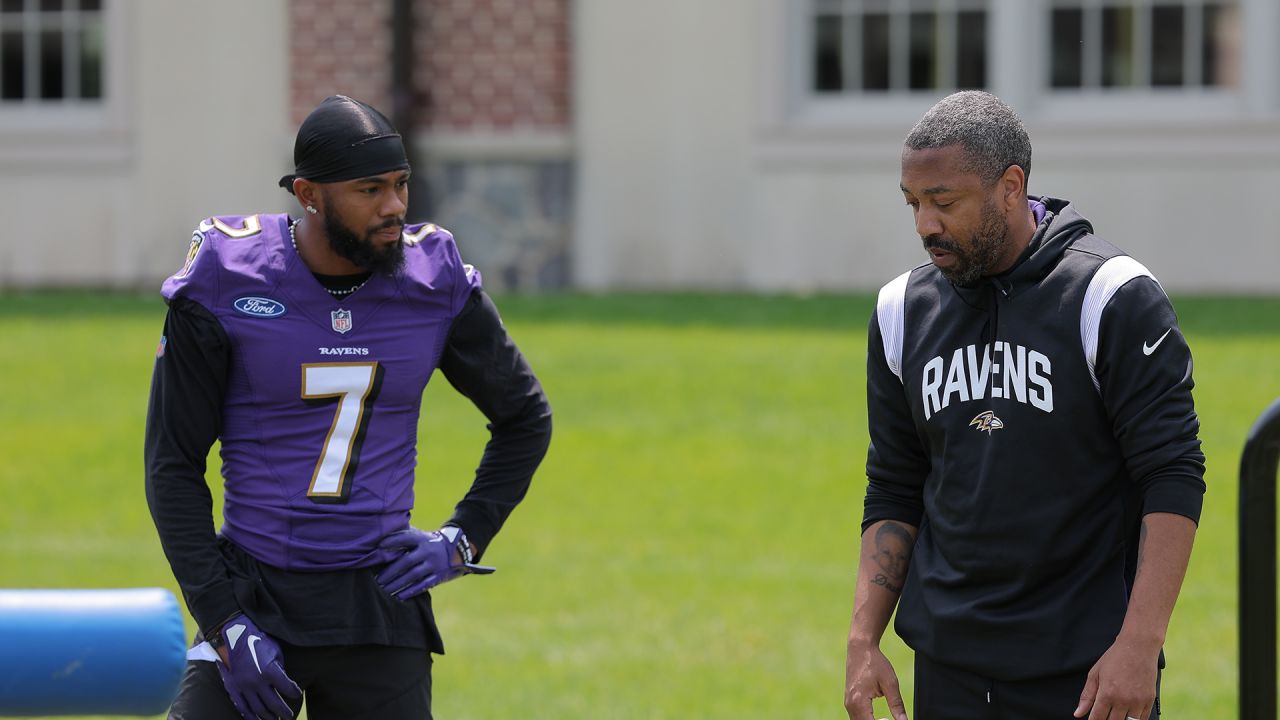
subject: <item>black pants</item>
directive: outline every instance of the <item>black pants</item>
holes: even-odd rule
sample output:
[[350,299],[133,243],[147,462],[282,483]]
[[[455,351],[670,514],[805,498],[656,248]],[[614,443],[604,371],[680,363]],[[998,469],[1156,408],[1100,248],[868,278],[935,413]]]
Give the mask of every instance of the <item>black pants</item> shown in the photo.
[[[426,650],[373,645],[304,647],[281,642],[286,672],[303,690],[309,720],[431,720],[431,654]],[[172,720],[241,720],[232,704],[214,662],[188,661],[179,691],[168,716]],[[293,704],[295,717],[303,702]]]
[[[913,720],[1072,720],[1087,678],[1087,671],[1031,680],[1010,682],[993,680],[971,672],[935,662],[917,653],[915,659],[915,691]],[[1159,670],[1157,680],[1157,695],[1149,720],[1159,720]]]

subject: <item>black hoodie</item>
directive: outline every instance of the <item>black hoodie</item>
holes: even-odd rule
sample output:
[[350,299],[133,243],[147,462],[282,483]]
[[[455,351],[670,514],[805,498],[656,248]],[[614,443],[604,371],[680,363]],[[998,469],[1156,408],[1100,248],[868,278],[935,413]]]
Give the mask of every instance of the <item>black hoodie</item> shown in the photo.
[[920,527],[894,629],[914,650],[934,660],[1005,681],[1042,677],[1089,668],[1116,639],[1127,607],[1141,514],[1170,511],[1198,521],[1205,485],[1192,388],[1192,359],[1168,298],[1147,269],[1092,233],[1092,225],[1064,200],[1042,198],[1047,210],[1025,252],[1012,269],[971,288],[953,287],[931,263],[917,267],[882,288],[870,325],[868,362],[869,458],[863,529],[880,520],[896,520]]

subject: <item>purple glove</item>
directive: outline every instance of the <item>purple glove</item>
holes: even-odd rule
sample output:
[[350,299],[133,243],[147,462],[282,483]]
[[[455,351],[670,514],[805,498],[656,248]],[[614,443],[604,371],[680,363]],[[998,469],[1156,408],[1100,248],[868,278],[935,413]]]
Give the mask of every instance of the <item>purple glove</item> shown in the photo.
[[488,574],[494,572],[495,568],[472,564],[470,545],[460,528],[447,526],[438,531],[425,531],[413,528],[391,534],[379,544],[379,549],[404,552],[401,556],[390,563],[379,573],[376,580],[382,588],[398,599],[407,600],[437,585],[466,574]]
[[286,675],[281,662],[282,654],[276,641],[264,633],[245,615],[239,614],[226,623],[218,633],[215,647],[225,646],[228,658],[226,664],[220,660],[216,663],[226,690],[234,706],[246,720],[274,720],[278,718],[293,718],[294,714],[282,696],[301,700],[302,690]]

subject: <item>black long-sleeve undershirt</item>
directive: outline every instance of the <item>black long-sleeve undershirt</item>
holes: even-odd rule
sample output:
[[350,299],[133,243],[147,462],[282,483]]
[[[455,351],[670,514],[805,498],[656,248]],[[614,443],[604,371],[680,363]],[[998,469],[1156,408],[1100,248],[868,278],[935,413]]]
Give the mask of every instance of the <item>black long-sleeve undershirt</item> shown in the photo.
[[[163,547],[193,617],[204,632],[216,627],[239,611],[228,572],[215,540],[212,499],[205,477],[207,453],[219,436],[231,349],[229,340],[215,317],[199,304],[179,298],[171,303],[164,325],[165,349],[157,360],[152,381],[145,440],[146,495]],[[551,430],[551,411],[543,389],[502,324],[495,305],[482,290],[476,290],[453,323],[439,367],[454,388],[471,400],[486,417],[491,433],[473,483],[448,522],[461,527],[482,553],[527,491],[534,472],[548,448]]]
[[209,312],[193,302],[179,298],[171,304],[165,319],[162,344],[153,372],[144,443],[147,499],[162,545],[191,614],[205,635],[239,611],[229,574],[215,543],[212,497],[205,480],[207,454],[220,433],[230,348],[225,332]]

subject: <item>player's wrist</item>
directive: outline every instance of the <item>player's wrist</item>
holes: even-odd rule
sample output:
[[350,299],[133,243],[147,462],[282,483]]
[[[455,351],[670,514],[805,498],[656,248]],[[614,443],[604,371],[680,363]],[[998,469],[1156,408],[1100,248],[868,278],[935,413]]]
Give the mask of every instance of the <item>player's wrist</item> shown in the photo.
[[1128,627],[1123,627],[1117,637],[1115,644],[1129,647],[1152,654],[1158,654],[1163,646],[1165,639],[1164,634],[1154,630]]
[[243,611],[237,610],[236,612],[210,627],[202,631],[202,636],[215,650],[225,646],[225,637],[222,631],[235,620],[243,615]]
[[441,528],[440,532],[444,535],[455,548],[459,560],[459,564],[464,565],[471,564],[474,560],[477,554],[475,545],[469,541],[464,531],[459,527],[455,525],[446,525]]
[[872,629],[858,627],[854,627],[850,631],[847,637],[847,645],[850,650],[877,650],[883,636],[884,630],[877,632]]

